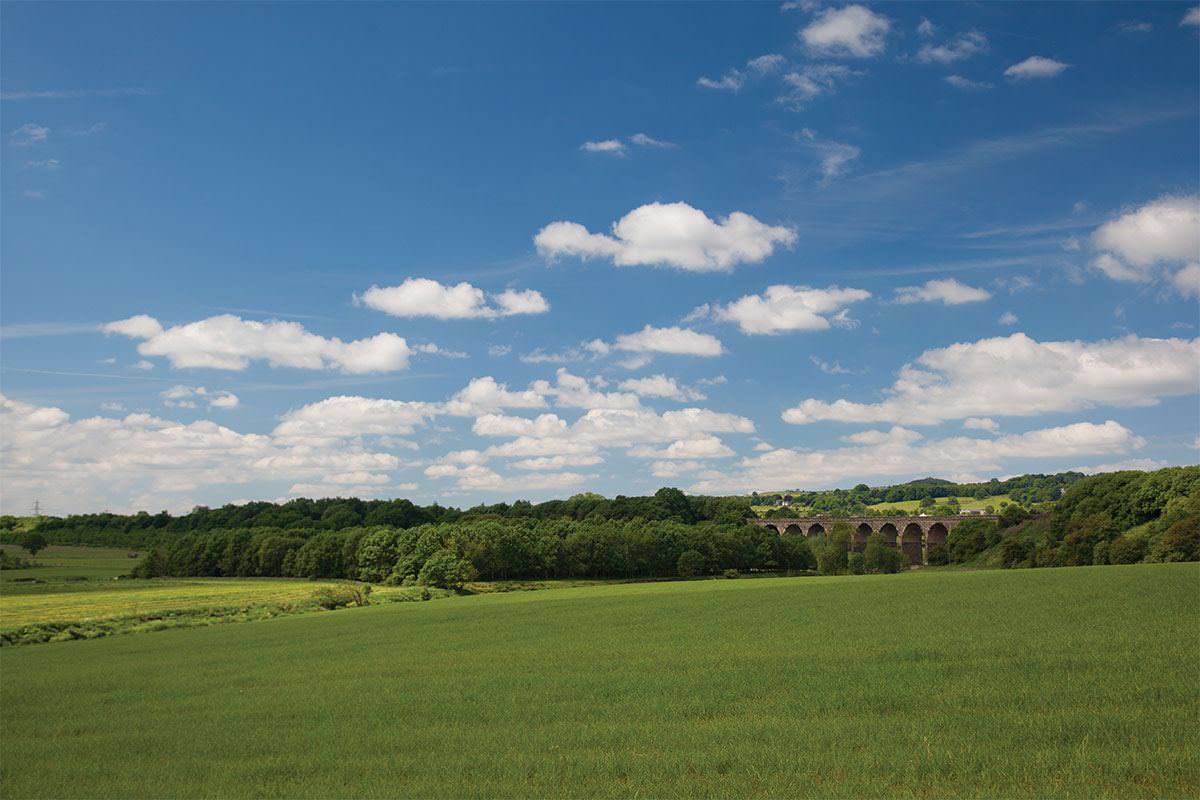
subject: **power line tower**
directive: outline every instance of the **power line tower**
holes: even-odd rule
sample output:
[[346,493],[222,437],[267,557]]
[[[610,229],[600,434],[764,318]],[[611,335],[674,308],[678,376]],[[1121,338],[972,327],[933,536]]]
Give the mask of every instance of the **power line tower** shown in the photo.
[[40,500],[36,499],[33,505],[33,517],[40,519],[41,515],[41,511]]

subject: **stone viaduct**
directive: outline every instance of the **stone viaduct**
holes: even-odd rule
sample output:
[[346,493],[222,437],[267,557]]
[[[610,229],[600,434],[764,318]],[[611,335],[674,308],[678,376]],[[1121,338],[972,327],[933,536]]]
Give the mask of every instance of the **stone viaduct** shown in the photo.
[[999,520],[997,515],[970,514],[950,516],[856,516],[841,518],[822,516],[747,520],[752,524],[771,529],[781,535],[800,535],[810,538],[821,537],[837,523],[846,523],[853,529],[852,546],[855,551],[863,551],[868,538],[872,533],[882,534],[886,545],[901,548],[912,565],[926,563],[929,548],[947,541],[949,531],[965,520],[974,519]]

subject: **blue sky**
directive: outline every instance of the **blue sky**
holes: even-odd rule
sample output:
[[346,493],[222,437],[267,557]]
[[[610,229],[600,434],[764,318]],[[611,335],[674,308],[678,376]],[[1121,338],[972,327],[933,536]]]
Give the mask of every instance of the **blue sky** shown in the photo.
[[891,483],[926,475],[965,479],[1068,469],[1196,463],[1200,441],[1200,198],[1200,12],[1191,4],[801,4],[5,4],[0,41],[0,204],[3,511],[20,514],[37,498],[49,511],[181,509],[236,500],[359,494],[458,504],[592,492],[636,494],[670,484],[707,494]]

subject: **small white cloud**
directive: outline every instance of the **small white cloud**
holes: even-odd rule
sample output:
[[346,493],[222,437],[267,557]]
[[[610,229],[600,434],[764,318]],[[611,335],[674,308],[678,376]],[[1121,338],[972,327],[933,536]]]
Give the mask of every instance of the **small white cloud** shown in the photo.
[[28,199],[41,200],[46,198],[46,193],[40,190],[25,190],[22,195]]
[[1130,21],[1119,24],[1117,29],[1123,33],[1148,33],[1153,31],[1153,24],[1143,21]]
[[808,64],[796,70],[784,74],[782,78],[786,88],[785,93],[778,98],[778,102],[791,110],[798,111],[803,109],[809,101],[819,96],[834,94],[840,86],[852,77],[861,74],[843,65],[833,64]]
[[828,9],[818,14],[810,24],[799,31],[799,37],[810,52],[819,55],[838,57],[868,58],[881,54],[886,46],[886,37],[891,27],[890,19],[873,12],[864,6],[852,3],[840,9]]
[[647,325],[641,331],[618,336],[613,346],[618,350],[642,353],[659,353],[711,357],[720,356],[724,351],[721,342],[714,336],[679,327],[658,328]]
[[896,289],[895,303],[908,304],[923,302],[941,302],[946,305],[956,305],[965,303],[985,301],[991,298],[990,292],[963,284],[954,278],[931,280],[921,286],[900,287]]
[[1188,25],[1195,26],[1200,26],[1200,6],[1196,6],[1188,10],[1180,21],[1180,26],[1184,26]]
[[922,18],[916,28],[918,35],[926,38],[931,37],[936,33],[936,26],[927,18]]
[[493,345],[488,346],[488,354],[493,357],[501,357],[509,355],[512,351],[512,347],[508,345]]
[[1017,324],[1019,318],[1013,312],[1004,312],[998,319],[999,324],[1009,326]]
[[591,233],[581,224],[568,221],[552,222],[541,229],[534,238],[538,252],[548,259],[564,256],[583,258],[610,258],[616,266],[663,265],[690,271],[730,271],[740,263],[758,263],[772,255],[778,246],[791,247],[798,236],[793,228],[768,225],[743,212],[733,212],[727,217],[715,220],[684,202],[668,203],[653,203],[634,209],[612,225],[612,235]]
[[810,361],[822,372],[828,374],[851,374],[851,370],[842,367],[839,362],[835,361],[831,363],[823,360],[815,356],[810,356]]
[[354,295],[355,302],[396,317],[430,317],[441,319],[495,318],[523,314],[538,314],[547,312],[551,306],[537,290],[506,290],[490,297],[499,307],[487,304],[484,291],[466,282],[451,286],[426,278],[408,278],[398,286],[386,287],[372,286],[361,295]]
[[607,139],[609,140],[590,141],[584,142],[579,149],[586,152],[607,154],[612,155],[621,156],[625,155],[626,149],[624,143],[617,139]]
[[100,409],[112,412],[121,412],[126,410],[123,404],[116,402],[104,402],[100,404]]
[[1071,66],[1053,59],[1040,56],[1032,56],[1022,61],[1009,67],[1005,71],[1005,76],[1018,80],[1055,77]]
[[921,47],[916,54],[916,60],[921,63],[934,63],[947,64],[966,59],[986,51],[988,47],[988,41],[985,35],[977,31],[970,31],[960,35],[951,41],[943,44],[937,45],[928,44]]
[[827,330],[834,325],[854,325],[846,314],[848,305],[871,298],[871,294],[865,290],[832,286],[822,289],[800,286],[774,285],[768,287],[763,294],[745,296],[725,306],[712,306],[712,315],[716,320],[736,322],[744,334],[775,334],[791,331]]
[[148,371],[152,370],[156,367],[152,362],[142,359],[130,366],[135,369],[143,371]]
[[670,149],[676,146],[674,143],[668,141],[656,139],[644,133],[637,133],[630,137],[630,141],[637,146],[661,149]]
[[210,391],[203,387],[191,387],[183,385],[176,385],[160,393],[164,404],[169,407],[182,408],[196,408],[199,402],[205,402],[210,409],[215,408],[230,409],[239,406],[239,398],[232,393],[224,390]]
[[55,171],[61,168],[61,162],[57,159],[47,159],[45,160],[30,160],[25,162],[25,167],[35,169],[44,169],[50,171]]
[[696,83],[699,87],[717,91],[725,91],[738,92],[743,86],[745,82],[745,77],[743,73],[735,69],[731,69],[719,78],[715,79],[704,77],[698,78]]
[[51,132],[49,128],[35,123],[26,123],[18,128],[10,132],[10,137],[13,144],[17,146],[28,146],[36,143],[45,141]]
[[696,389],[679,384],[674,378],[661,374],[657,374],[648,377],[633,379],[627,379],[619,384],[620,389],[645,397],[665,398],[681,402],[694,402],[706,399],[705,395]]
[[990,83],[972,80],[956,74],[945,76],[943,80],[948,84],[960,90],[969,91],[990,89],[993,85]]
[[[1188,268],[1200,255],[1200,196],[1165,196],[1101,225],[1092,235],[1092,243],[1101,253],[1090,262],[1092,266],[1114,280],[1148,282],[1166,278],[1186,295],[1187,282],[1191,274]],[[1173,273],[1171,268],[1183,264],[1183,269]]]

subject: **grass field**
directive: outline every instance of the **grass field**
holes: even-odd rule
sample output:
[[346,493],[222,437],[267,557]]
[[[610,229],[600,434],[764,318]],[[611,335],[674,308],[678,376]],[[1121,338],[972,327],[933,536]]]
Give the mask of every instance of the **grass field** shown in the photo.
[[[990,505],[998,511],[1002,502],[1012,502],[1011,496],[1004,494],[978,499],[971,497],[957,497],[961,509],[983,509]],[[919,500],[906,501],[886,502],[867,506],[870,510],[879,511],[890,511],[900,514],[915,513],[919,508]],[[757,515],[763,516],[766,512],[776,508],[773,506],[751,506]],[[811,507],[793,506],[801,514],[813,514]],[[937,502],[944,503],[948,498],[937,498]]]
[[[58,582],[73,580],[86,580],[109,579],[126,574],[137,564],[139,559],[130,557],[131,551],[122,549],[66,546],[49,546],[32,558],[40,566],[19,570],[0,570],[0,589],[12,584],[28,583],[32,580]],[[29,554],[14,544],[0,544],[0,549],[27,559]]]
[[1200,565],[1186,564],[985,572],[919,572],[893,576],[707,581],[572,588],[387,605],[253,623],[0,650],[0,776],[4,797],[370,797],[631,796],[1193,797],[1200,793],[1200,591]]

